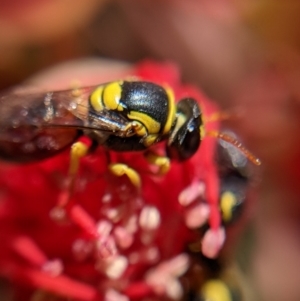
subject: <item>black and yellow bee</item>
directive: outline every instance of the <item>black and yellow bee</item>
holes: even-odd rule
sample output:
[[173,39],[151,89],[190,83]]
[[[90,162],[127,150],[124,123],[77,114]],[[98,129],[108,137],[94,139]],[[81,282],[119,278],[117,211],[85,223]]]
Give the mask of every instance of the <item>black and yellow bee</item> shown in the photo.
[[183,283],[188,283],[186,293],[184,300],[187,301],[243,301],[256,300],[255,298],[256,292],[254,292],[250,282],[236,261],[226,258],[209,259],[204,256],[200,255],[196,259],[194,268],[185,277]]
[[[160,141],[166,141],[166,157],[161,157],[152,153],[148,154],[148,160],[152,163],[158,165],[162,174],[169,170],[169,160],[177,160],[182,161],[190,158],[198,150],[201,140],[202,115],[198,103],[192,98],[185,98],[176,103],[174,94],[171,88],[144,81],[116,81],[93,87],[44,93],[30,94],[11,93],[0,96],[0,158],[20,162],[29,162],[50,157],[71,145],[71,161],[70,174],[76,174],[79,159],[87,153],[89,149],[84,143],[76,142],[81,135],[89,136],[93,145],[101,145],[109,150],[120,151],[144,151]],[[135,185],[139,185],[138,175],[128,167],[122,164],[112,166],[112,171],[117,174],[127,174]],[[240,147],[250,158],[254,158],[248,151]]]
[[222,221],[225,226],[231,225],[237,221],[243,212],[244,210],[248,187],[253,177],[253,171],[243,156],[234,148],[230,145],[226,145],[221,141],[218,146],[216,154],[216,163],[220,180],[220,208],[222,215]]
[[241,301],[254,300],[250,285],[246,279],[246,277],[236,262],[232,262],[229,260],[219,259],[209,259],[203,256],[199,256],[194,263],[193,261],[194,267],[184,276],[186,277],[183,281],[184,285],[187,283],[184,301]]
[[[173,91],[169,88],[165,88],[149,82],[115,82],[99,87],[91,94],[90,101],[89,123],[97,127],[97,121],[99,114],[107,113],[106,118],[117,123],[118,131],[109,135],[103,143],[107,148],[118,151],[135,151],[144,150],[156,143],[163,140],[167,140],[167,154],[172,159],[184,160],[190,158],[197,150],[200,144],[200,127],[202,123],[200,110],[196,101],[191,98],[187,98],[183,99],[176,105]],[[94,133],[97,139],[98,134],[96,130]]]

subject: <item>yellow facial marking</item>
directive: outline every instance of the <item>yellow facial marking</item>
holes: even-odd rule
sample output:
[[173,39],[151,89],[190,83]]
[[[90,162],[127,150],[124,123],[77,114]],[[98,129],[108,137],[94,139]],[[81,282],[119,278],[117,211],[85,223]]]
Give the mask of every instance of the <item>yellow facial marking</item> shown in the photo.
[[235,196],[232,192],[228,191],[227,191],[223,193],[221,197],[221,201],[220,203],[223,219],[226,223],[227,222],[231,221],[232,217],[232,211],[233,207],[237,204],[237,201]]
[[167,94],[168,98],[168,106],[169,104],[168,113],[168,117],[165,124],[163,131],[163,134],[168,134],[174,121],[176,112],[175,99],[174,93],[172,89],[167,87],[165,90]]
[[200,140],[201,140],[205,137],[206,133],[205,129],[204,124],[200,126]]
[[104,86],[99,86],[93,91],[90,97],[90,103],[94,110],[98,112],[103,110],[102,99],[102,94]]
[[227,286],[223,281],[219,280],[208,280],[203,286],[201,290],[204,297],[204,300],[211,301],[230,301],[232,300],[230,292]]
[[173,130],[169,140],[169,144],[171,144],[173,141],[178,131],[183,125],[186,121],[187,119],[185,115],[181,114],[177,114],[177,117],[176,124]]
[[138,121],[144,125],[145,126],[148,133],[149,134],[155,134],[159,133],[160,129],[160,123],[155,120],[146,114],[141,112],[133,111],[132,111],[127,115],[129,119]]
[[116,110],[121,111],[124,109],[123,108],[120,104],[121,95],[122,91],[122,86],[121,88],[122,82],[118,81],[119,82],[113,82],[106,85],[103,94],[103,103],[105,107],[111,110]]

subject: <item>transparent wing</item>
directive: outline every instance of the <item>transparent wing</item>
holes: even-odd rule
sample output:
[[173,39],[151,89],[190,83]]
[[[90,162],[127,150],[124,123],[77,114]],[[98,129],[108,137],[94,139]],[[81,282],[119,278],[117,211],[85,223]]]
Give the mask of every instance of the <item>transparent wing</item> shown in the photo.
[[[22,132],[23,128],[41,129],[50,128],[76,128],[86,130],[90,129],[93,130],[113,133],[120,136],[124,135],[125,128],[128,123],[128,120],[116,112],[108,111],[102,111],[96,114],[89,109],[88,99],[91,93],[97,87],[87,87],[79,89],[49,92],[43,93],[10,92],[0,95],[0,140],[12,140],[12,132]],[[25,132],[28,133],[27,129]]]

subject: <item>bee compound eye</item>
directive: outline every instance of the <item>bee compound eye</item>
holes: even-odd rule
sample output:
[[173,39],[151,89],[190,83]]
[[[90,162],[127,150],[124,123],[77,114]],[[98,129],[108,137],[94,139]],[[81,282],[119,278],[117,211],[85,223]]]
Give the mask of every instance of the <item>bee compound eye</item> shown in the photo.
[[200,145],[201,140],[200,135],[200,127],[202,123],[201,116],[198,104],[194,99],[190,98],[185,98],[180,101],[177,106],[177,122],[173,129],[174,133],[169,140],[167,148],[167,153],[170,158],[180,161],[183,161],[188,159],[195,154],[198,149]]
[[197,129],[191,130],[193,131],[188,130],[186,126],[180,129],[176,134],[172,143],[168,145],[167,149],[167,153],[170,158],[173,159],[180,161],[183,161],[188,159],[194,155],[198,149],[200,145],[200,135],[198,130]]

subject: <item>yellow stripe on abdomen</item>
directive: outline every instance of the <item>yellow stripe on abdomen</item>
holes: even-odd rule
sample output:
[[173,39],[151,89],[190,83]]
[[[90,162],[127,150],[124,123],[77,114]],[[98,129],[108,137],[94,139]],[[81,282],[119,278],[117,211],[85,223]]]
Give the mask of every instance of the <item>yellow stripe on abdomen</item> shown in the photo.
[[94,110],[98,112],[103,110],[102,98],[102,94],[103,92],[104,86],[99,86],[94,90],[90,96],[90,104]]
[[121,97],[122,91],[122,86],[121,86],[123,82],[121,81],[116,81],[118,82],[113,82],[106,85],[103,92],[103,103],[106,108],[110,110],[112,110],[123,111],[123,107],[120,104]]

